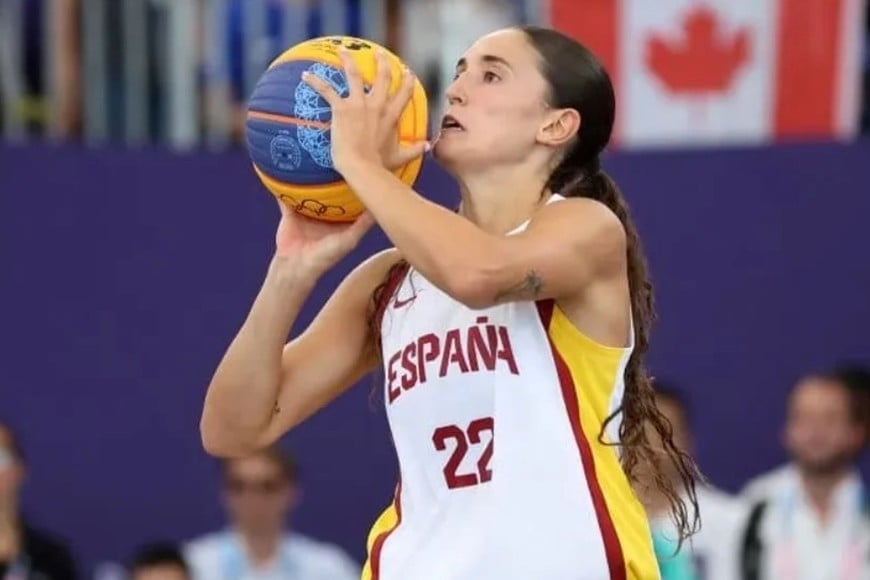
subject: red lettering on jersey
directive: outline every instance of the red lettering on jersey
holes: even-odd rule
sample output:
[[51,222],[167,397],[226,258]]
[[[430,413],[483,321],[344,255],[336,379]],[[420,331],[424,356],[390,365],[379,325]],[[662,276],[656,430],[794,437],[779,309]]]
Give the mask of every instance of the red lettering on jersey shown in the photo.
[[402,351],[397,352],[389,359],[387,376],[388,382],[387,391],[388,389],[388,399],[390,403],[394,402],[400,395],[402,391],[394,384],[396,380],[397,376],[395,365],[398,361]]
[[[495,371],[502,360],[503,365],[510,373],[518,375],[519,371],[510,341],[508,327],[488,324],[488,317],[477,317],[474,325],[466,329],[449,329],[442,338],[432,333],[424,334],[406,345],[390,357],[387,364],[387,398],[390,405],[405,391],[413,389],[416,385],[427,383],[428,373],[433,372],[430,364],[439,364],[438,377],[444,377],[453,371],[460,373]],[[482,328],[485,324],[485,336]]]
[[[496,331],[494,325],[489,325],[486,330],[489,340],[486,344],[479,326],[475,325],[468,328],[468,351],[469,365],[472,371],[479,371],[478,356],[481,358],[485,368],[491,371],[495,369],[496,358],[495,354],[496,350]],[[475,321],[479,324],[484,324],[488,321],[488,317],[480,317]]]
[[499,348],[496,357],[507,362],[511,373],[516,375],[519,374],[512,348],[507,328],[502,326],[498,328],[500,341]]
[[441,377],[446,376],[448,368],[452,362],[458,364],[460,372],[464,374],[468,372],[468,366],[463,353],[463,346],[461,342],[460,333],[459,329],[452,329],[447,332],[444,353],[442,357],[439,375]]
[[406,346],[402,352],[402,368],[408,372],[403,375],[401,381],[402,388],[408,390],[414,387],[417,383],[417,365],[414,360],[417,356],[417,342],[412,342]]
[[418,372],[419,380],[422,384],[426,382],[426,370],[425,363],[435,361],[440,354],[440,342],[437,336],[431,332],[418,338],[416,343],[418,347],[419,354],[418,359]]

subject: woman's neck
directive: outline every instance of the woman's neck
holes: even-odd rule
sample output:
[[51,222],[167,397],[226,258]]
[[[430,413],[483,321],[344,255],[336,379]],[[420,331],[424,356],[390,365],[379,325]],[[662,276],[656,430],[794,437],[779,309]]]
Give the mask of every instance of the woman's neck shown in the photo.
[[492,174],[464,178],[460,181],[462,196],[460,213],[485,231],[494,234],[505,234],[525,222],[547,197],[543,179],[533,176],[512,174],[508,171],[501,171],[497,177]]

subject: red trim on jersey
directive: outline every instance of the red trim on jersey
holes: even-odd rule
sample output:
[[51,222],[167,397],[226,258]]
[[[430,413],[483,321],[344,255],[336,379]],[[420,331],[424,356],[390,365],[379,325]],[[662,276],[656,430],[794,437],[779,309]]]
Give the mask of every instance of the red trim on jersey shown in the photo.
[[400,525],[402,517],[400,495],[401,497],[401,479],[399,479],[396,489],[393,504],[396,510],[397,516],[396,525],[378,535],[373,544],[371,554],[371,562],[372,580],[378,580],[380,571],[380,561],[383,545],[386,540]]
[[567,365],[548,334],[555,304],[554,299],[535,302],[550,345],[566,409],[580,456],[585,476],[603,541],[611,580],[626,580],[627,576],[622,549],[612,518],[608,510],[602,490],[596,474],[594,459],[589,443],[583,432],[579,411],[579,403],[576,387]]
[[409,264],[401,259],[390,267],[383,283],[377,287],[374,293],[374,314],[373,319],[375,327],[373,331],[380,333],[381,327],[386,310],[394,300],[394,296],[404,280],[409,270]]

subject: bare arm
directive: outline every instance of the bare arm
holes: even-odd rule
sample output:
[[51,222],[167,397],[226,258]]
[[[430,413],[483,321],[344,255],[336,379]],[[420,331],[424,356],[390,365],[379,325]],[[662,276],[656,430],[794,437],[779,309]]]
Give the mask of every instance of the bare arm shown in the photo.
[[624,274],[625,232],[617,216],[600,203],[589,199],[570,199],[543,207],[535,215],[525,231],[511,236],[489,234],[468,220],[423,198],[383,168],[365,162],[347,166],[343,173],[390,239],[414,267],[453,298],[472,308],[485,308],[497,303],[578,296],[596,281]]
[[286,337],[304,301],[314,285],[314,279],[289,272],[274,261],[248,316],[217,369],[207,391],[200,427],[204,447],[211,454],[221,456],[244,455],[271,443],[345,391],[375,366],[377,359],[370,345],[367,317],[374,288],[381,283],[390,267],[398,259],[395,250],[376,255],[356,268],[340,285],[309,327],[297,337],[285,345]]
[[520,234],[509,236],[491,234],[460,216],[424,199],[388,169],[421,154],[420,143],[403,148],[396,138],[395,125],[414,92],[414,76],[406,71],[396,94],[390,97],[391,73],[382,55],[378,56],[377,78],[368,91],[357,66],[346,51],[340,54],[348,83],[349,94],[342,98],[328,82],[311,73],[302,78],[329,103],[332,110],[331,129],[331,151],[335,166],[406,260],[429,280],[453,298],[471,308],[484,308],[501,302],[577,298],[602,281],[611,282],[624,274],[627,235],[618,217],[604,205],[589,199],[572,199],[545,207],[536,212],[528,228]]

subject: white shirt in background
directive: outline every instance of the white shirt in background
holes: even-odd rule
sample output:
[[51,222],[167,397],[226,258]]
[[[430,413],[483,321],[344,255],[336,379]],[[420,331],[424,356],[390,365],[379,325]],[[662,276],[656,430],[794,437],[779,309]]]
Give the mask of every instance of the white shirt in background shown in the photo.
[[805,495],[797,471],[792,467],[784,467],[750,482],[744,493],[755,500],[767,499],[767,506],[759,526],[759,536],[763,546],[762,575],[763,580],[870,580],[870,519],[867,514],[866,491],[858,473],[853,473],[838,485],[834,493],[831,510],[826,522],[821,521]]
[[797,475],[793,464],[786,464],[764,473],[753,478],[748,481],[740,492],[740,497],[749,504],[753,504],[761,500],[769,498],[784,486],[789,485]]
[[297,533],[287,534],[283,540],[278,557],[269,566],[252,569],[240,545],[238,536],[230,530],[207,535],[193,540],[183,547],[185,558],[191,569],[193,580],[359,580],[362,568],[337,546],[317,541]]

